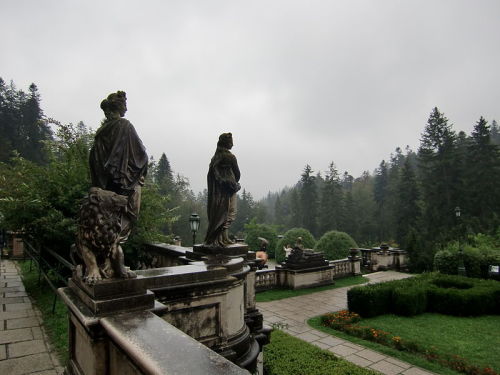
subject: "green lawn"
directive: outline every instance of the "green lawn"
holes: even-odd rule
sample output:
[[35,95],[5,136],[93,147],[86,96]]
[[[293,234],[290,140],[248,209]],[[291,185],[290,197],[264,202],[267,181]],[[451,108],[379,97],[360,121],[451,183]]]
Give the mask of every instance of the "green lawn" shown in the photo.
[[361,339],[322,325],[320,317],[318,316],[308,320],[308,324],[314,328],[329,334],[352,342],[363,346],[378,352],[401,360],[430,371],[433,372],[444,375],[464,375],[440,365],[436,363],[430,362],[423,358],[413,354],[397,350],[374,342]]
[[[389,332],[406,340],[410,340],[426,348],[432,348],[441,355],[457,355],[466,359],[472,364],[481,368],[492,367],[496,372],[500,372],[500,316],[459,317],[428,313],[412,317],[405,317],[393,315],[384,315],[368,319],[363,319],[358,324]],[[387,347],[383,345],[368,341],[322,326],[318,316],[309,321],[310,325],[320,330],[345,339],[355,342],[429,370],[443,374],[458,374],[455,371],[427,361],[419,356]]]
[[40,285],[38,285],[38,271],[34,262],[31,273],[29,270],[29,261],[22,261],[18,263],[21,269],[21,274],[27,294],[35,300],[35,304],[42,314],[44,322],[44,327],[50,339],[51,343],[56,350],[62,363],[66,363],[68,358],[68,316],[66,307],[59,298],[56,304],[56,308],[54,313],[52,313],[52,307],[54,296],[52,289],[47,285],[42,276]]
[[343,375],[378,375],[375,371],[359,367],[345,360],[339,358],[327,351],[289,335],[279,330],[272,331],[270,344],[264,346],[264,365],[265,373],[269,375],[324,375],[328,374]]
[[352,277],[348,277],[336,280],[333,285],[329,285],[305,289],[292,290],[290,289],[276,289],[260,292],[256,294],[256,302],[267,302],[298,296],[309,294],[326,290],[361,284],[365,283],[369,281],[369,279],[362,276],[354,276]]
[[460,317],[427,313],[411,317],[405,317],[394,315],[384,315],[368,319],[363,319],[360,324],[384,330],[403,338],[409,339],[425,347],[435,347],[438,353],[459,356],[467,359],[473,364],[480,367],[490,367],[500,373],[500,316],[496,315],[471,317]]

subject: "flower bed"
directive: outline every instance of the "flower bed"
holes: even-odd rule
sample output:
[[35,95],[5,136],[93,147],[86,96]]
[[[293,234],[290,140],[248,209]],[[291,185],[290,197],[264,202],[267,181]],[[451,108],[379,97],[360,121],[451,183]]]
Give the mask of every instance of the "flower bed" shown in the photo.
[[323,325],[369,341],[372,341],[398,350],[412,353],[422,357],[430,361],[435,362],[459,372],[469,375],[500,375],[489,367],[482,368],[472,364],[466,359],[456,355],[447,355],[438,353],[435,347],[427,348],[411,340],[408,340],[385,331],[360,324],[361,318],[359,314],[345,310],[339,312],[326,314],[321,317],[321,321]]

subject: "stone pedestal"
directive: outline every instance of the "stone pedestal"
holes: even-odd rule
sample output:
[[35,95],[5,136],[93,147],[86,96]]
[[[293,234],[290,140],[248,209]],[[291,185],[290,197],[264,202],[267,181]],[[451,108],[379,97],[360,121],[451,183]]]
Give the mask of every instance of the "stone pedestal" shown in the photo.
[[277,284],[284,288],[298,289],[333,284],[334,271],[332,266],[330,266],[328,261],[324,257],[323,253],[296,247],[292,251],[288,258],[280,265],[276,266],[277,278]]
[[348,258],[351,263],[351,272],[353,276],[361,275],[361,258],[359,255],[359,250],[355,248],[351,248],[350,250],[350,254]]
[[[247,244],[238,244],[219,250],[196,245],[194,251],[183,252],[188,264],[176,266],[136,271],[137,279],[105,280],[89,287],[76,274],[69,282],[69,287],[61,289],[60,293],[70,311],[70,363],[68,369],[70,374],[84,375],[113,373],[109,367],[112,363],[114,368],[127,369],[132,374],[140,374],[138,359],[123,358],[123,353],[130,351],[130,356],[136,356],[138,348],[126,348],[118,346],[113,337],[129,337],[124,333],[112,334],[113,328],[105,322],[113,322],[112,326],[125,328],[129,324],[133,324],[140,332],[146,321],[159,325],[158,320],[148,318],[144,323],[136,317],[153,313],[168,327],[173,326],[214,351],[212,357],[217,359],[216,353],[244,369],[258,373],[258,358],[263,346],[269,342],[270,329],[263,326],[262,314],[255,307],[255,263],[247,258]],[[165,329],[149,339],[130,337],[130,344],[153,345],[146,340],[171,342],[162,336]],[[126,316],[130,323],[116,325],[119,316]],[[167,356],[170,348],[164,347],[165,352]],[[124,360],[126,365],[119,365]]]

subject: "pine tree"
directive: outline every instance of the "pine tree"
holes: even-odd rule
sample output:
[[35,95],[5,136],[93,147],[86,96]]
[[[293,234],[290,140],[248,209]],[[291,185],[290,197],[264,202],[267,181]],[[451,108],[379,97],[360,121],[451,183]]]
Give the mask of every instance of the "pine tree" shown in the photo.
[[491,143],[495,144],[496,145],[500,145],[500,127],[495,119],[494,121],[493,119],[490,130],[490,135]]
[[316,186],[316,178],[313,174],[312,168],[308,165],[306,165],[301,176],[300,201],[302,223],[302,227],[309,230],[313,235],[317,236],[317,208],[318,200]]
[[470,192],[468,210],[467,214],[472,217],[477,217],[480,225],[477,231],[487,231],[492,229],[496,229],[495,217],[500,211],[500,191],[497,186],[500,180],[500,155],[498,146],[491,142],[491,130],[485,119],[481,117],[474,127],[468,147],[467,172],[467,184]]
[[460,188],[457,184],[457,167],[455,163],[456,151],[456,135],[447,119],[438,109],[434,108],[429,118],[422,137],[418,154],[419,158],[419,168],[424,204],[424,221],[427,227],[427,232],[435,241],[446,240],[450,237],[451,231],[455,225],[454,208],[461,202]]
[[385,160],[382,160],[376,172],[374,180],[374,197],[376,204],[375,219],[378,229],[378,241],[385,241],[389,240],[390,234],[390,221],[388,208],[389,194],[389,182],[388,169]]
[[319,214],[320,222],[320,233],[324,233],[331,230],[338,230],[342,215],[342,205],[343,201],[341,183],[339,174],[333,161],[331,162],[325,176],[321,197]]
[[411,229],[417,227],[417,223],[420,213],[418,202],[419,196],[415,172],[408,157],[405,160],[400,173],[397,189],[397,205],[398,209],[396,218],[397,234],[397,240],[403,249],[406,247]]
[[160,188],[160,192],[165,195],[165,194],[169,194],[173,192],[174,184],[173,173],[171,168],[170,163],[167,158],[165,153],[162,154],[157,164],[155,171],[155,175],[154,177],[156,182]]

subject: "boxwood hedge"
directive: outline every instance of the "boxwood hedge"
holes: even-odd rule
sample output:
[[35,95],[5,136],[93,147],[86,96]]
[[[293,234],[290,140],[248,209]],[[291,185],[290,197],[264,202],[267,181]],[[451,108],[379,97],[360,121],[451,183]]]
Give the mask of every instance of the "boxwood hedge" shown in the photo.
[[389,313],[409,316],[427,312],[434,312],[444,314],[460,316],[470,316],[490,314],[500,314],[500,281],[475,279],[458,276],[435,273],[429,273],[407,279],[353,288],[348,291],[348,304],[349,310],[357,313],[366,318]]

